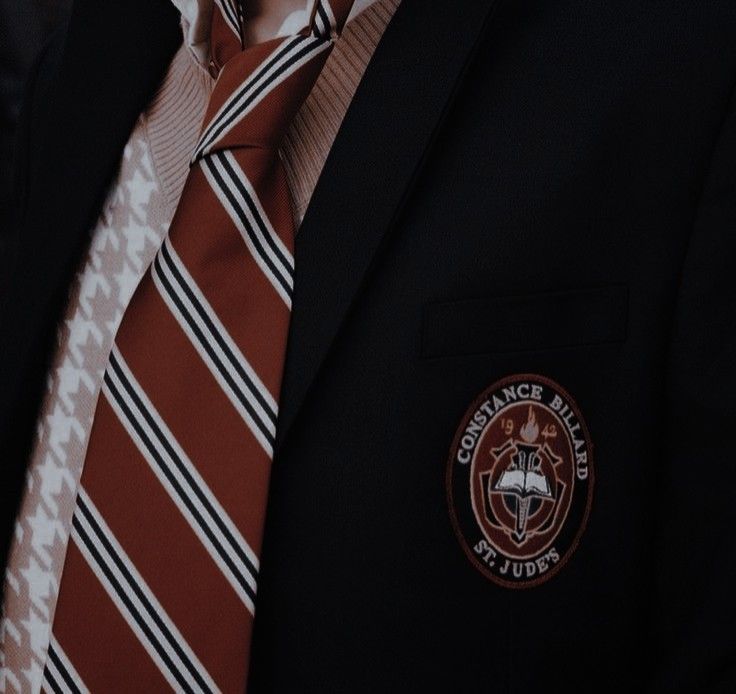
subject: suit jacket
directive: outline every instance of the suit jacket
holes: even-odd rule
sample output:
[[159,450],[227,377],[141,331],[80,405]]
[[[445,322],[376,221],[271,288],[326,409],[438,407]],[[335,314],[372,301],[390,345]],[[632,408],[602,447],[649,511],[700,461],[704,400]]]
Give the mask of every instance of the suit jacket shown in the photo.
[[[732,270],[736,251],[736,5],[732,1],[640,0],[404,0],[377,49],[332,149],[297,239],[296,287],[260,576],[250,691],[388,692],[414,690],[471,692],[608,691],[733,691],[736,686],[736,451],[736,284]],[[55,333],[69,284],[129,134],[181,39],[169,0],[78,1],[66,29],[45,50],[29,89],[19,144],[16,224],[5,233],[0,375],[1,528],[3,556],[12,530]],[[568,561],[551,579],[517,590],[490,579],[463,551],[448,508],[448,456],[467,409],[489,385],[517,374],[538,374],[568,392],[586,422],[596,481],[585,529]]]
[[12,177],[12,152],[15,128],[22,99],[26,75],[43,43],[44,34],[39,16],[39,8],[35,2],[25,3],[0,2],[0,26],[2,26],[3,36],[0,46],[0,226],[7,226],[7,218]]

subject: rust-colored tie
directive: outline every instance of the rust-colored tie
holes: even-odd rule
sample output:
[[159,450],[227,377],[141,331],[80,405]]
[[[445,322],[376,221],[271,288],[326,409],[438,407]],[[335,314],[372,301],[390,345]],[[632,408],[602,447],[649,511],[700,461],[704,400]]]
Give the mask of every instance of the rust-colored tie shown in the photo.
[[285,132],[313,85],[351,9],[354,0],[317,0],[309,26],[299,34],[242,49],[242,15],[236,0],[215,2],[212,32],[212,65],[219,73],[182,197],[167,237],[127,309],[112,350],[94,420],[73,521],[44,676],[44,689],[56,692],[245,691],[260,552],[293,287],[295,230],[289,191],[278,151]]

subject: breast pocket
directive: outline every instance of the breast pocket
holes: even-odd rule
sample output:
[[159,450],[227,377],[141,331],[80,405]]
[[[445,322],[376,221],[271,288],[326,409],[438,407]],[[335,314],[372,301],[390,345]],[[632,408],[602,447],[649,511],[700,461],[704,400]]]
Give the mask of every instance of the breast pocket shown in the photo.
[[578,289],[521,296],[486,297],[434,302],[425,306],[422,318],[421,357],[426,358],[558,349],[620,342],[626,339],[628,304],[628,293],[625,285],[611,285],[603,287]]

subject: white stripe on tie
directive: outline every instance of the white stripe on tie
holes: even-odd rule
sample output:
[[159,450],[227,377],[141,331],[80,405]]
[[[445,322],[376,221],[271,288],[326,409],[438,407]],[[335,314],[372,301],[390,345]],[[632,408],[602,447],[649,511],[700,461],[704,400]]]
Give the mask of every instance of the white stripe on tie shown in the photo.
[[[278,407],[275,401],[243,355],[239,351],[212,309],[198,290],[194,291],[195,285],[189,287],[200,301],[204,301],[203,307],[216,332],[228,346],[236,348],[235,357],[251,382],[251,385],[239,374],[210,329],[181,287],[161,253],[152,269],[153,281],[164,301],[217,382],[260,445],[270,458],[273,454],[273,444],[276,428],[275,424]],[[266,411],[261,401],[255,396],[257,392],[269,407],[270,412]],[[199,331],[203,338],[196,333],[193,326]],[[174,301],[176,297],[183,309]],[[169,244],[168,250],[174,250]]]
[[[254,613],[254,598],[257,586],[258,558],[181,447],[133,376],[116,347],[114,347],[107,375],[113,386],[103,382],[103,393],[123,426],[156,476],[229,583],[250,612]],[[127,386],[133,390],[145,412],[130,395]]]
[[[332,42],[316,37],[297,36],[286,41],[284,45],[288,48],[283,57],[279,58],[273,66],[269,66],[264,72],[249,77],[243,84],[223,105],[204,131],[196,148],[192,160],[195,161],[212,150],[219,140],[229,132],[281,83],[320,53],[332,47]],[[271,56],[278,54],[282,47],[278,47]],[[292,60],[304,50],[303,54],[298,59]]]
[[[71,537],[116,607],[164,677],[175,690],[185,686],[196,692],[209,692],[218,691],[216,685],[154,595],[107,525],[83,487],[80,487],[78,501]],[[95,529],[93,522],[99,527],[100,533]],[[151,636],[146,633],[143,626],[150,632]]]
[[52,633],[47,652],[47,659],[44,671],[44,680],[52,691],[67,694],[90,694],[88,689],[61,646]]
[[[217,153],[202,161],[202,170],[212,190],[238,230],[254,260],[287,306],[291,309],[291,294],[293,287],[294,260],[292,254],[283,244],[270,223],[264,210],[252,186],[232,155]],[[256,210],[255,215],[245,196],[251,200]],[[274,252],[273,244],[282,253]]]
[[230,27],[239,40],[241,39],[240,23],[238,16],[238,9],[228,0],[215,0],[215,3],[226,24]]

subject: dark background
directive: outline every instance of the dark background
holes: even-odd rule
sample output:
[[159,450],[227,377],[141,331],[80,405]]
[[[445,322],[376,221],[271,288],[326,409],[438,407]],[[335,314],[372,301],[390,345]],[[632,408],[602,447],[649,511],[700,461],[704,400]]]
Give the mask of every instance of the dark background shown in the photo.
[[0,0],[0,226],[4,226],[8,220],[10,212],[10,186],[13,162],[13,140],[27,74],[39,52],[53,29],[66,17],[71,5],[71,0]]

